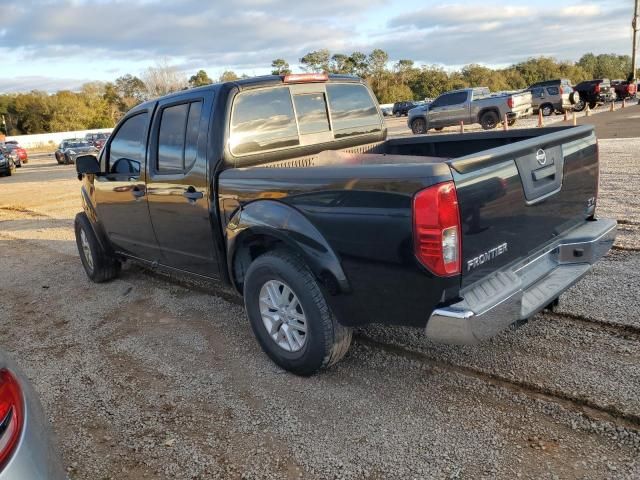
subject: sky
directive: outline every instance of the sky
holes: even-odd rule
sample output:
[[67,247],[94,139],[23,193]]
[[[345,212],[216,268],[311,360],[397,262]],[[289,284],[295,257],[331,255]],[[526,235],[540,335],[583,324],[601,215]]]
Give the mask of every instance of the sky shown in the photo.
[[585,52],[630,54],[633,0],[594,0],[589,2],[498,0],[475,1],[417,0],[174,0],[170,2],[157,0],[0,0],[0,93],[14,91],[76,89],[86,81],[109,81],[127,73],[139,75],[148,67],[165,60],[189,76],[204,68],[213,79],[226,70],[253,75],[269,73],[271,60],[284,57],[296,71],[300,71],[299,58],[309,51],[326,48],[333,53],[369,52],[377,47],[389,52],[391,63],[408,57],[420,64],[435,64],[451,70],[472,62],[494,67],[523,61],[532,56],[547,55],[563,60],[576,60]]

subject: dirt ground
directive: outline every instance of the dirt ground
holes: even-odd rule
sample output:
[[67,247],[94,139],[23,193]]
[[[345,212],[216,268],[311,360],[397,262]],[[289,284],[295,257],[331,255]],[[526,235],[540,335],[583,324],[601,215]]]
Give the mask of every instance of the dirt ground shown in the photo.
[[12,178],[0,178],[0,348],[7,350],[31,378],[52,423],[70,479],[210,478],[263,479],[585,478],[640,478],[640,300],[636,294],[640,281],[640,173],[640,139],[600,141],[602,168],[598,215],[617,217],[621,230],[614,249],[587,278],[563,297],[559,313],[542,313],[522,327],[477,346],[457,347],[432,344],[418,330],[374,327],[357,331],[352,349],[341,364],[306,380],[283,372],[263,355],[252,335],[238,299],[218,286],[191,284],[128,264],[116,281],[96,286],[87,279],[79,261],[72,230],[73,215],[80,209],[79,186],[72,166],[58,166],[51,156],[35,157]]

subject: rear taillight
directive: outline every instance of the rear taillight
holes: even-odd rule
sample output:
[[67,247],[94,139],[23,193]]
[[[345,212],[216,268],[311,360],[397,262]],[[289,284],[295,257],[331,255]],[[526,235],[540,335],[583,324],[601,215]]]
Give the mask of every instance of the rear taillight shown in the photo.
[[514,101],[512,96],[509,96],[508,100],[507,98],[507,104],[510,109],[513,109],[514,105]]
[[440,276],[451,276],[460,274],[461,268],[461,230],[457,196],[455,184],[451,181],[432,186],[417,193],[414,198],[413,207],[414,251],[419,261],[433,273]]
[[595,87],[595,93],[600,93],[601,89],[601,88],[600,84],[596,84]]
[[24,419],[24,409],[22,392],[17,380],[12,373],[3,368],[0,372],[0,470],[6,465],[17,445],[22,430]]
[[562,95],[566,92],[564,92],[564,89],[561,85],[559,88],[559,92],[561,96]]

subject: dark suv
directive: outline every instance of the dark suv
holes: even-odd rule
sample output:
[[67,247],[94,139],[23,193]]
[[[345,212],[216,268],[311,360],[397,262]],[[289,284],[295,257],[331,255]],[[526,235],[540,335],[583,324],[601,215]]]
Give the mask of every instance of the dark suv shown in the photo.
[[396,102],[393,106],[392,113],[395,116],[407,116],[409,111],[419,105],[419,103],[414,101],[404,101],[400,102]]
[[608,101],[614,101],[616,98],[616,93],[609,79],[603,78],[605,79],[599,79],[584,81],[575,86],[574,90],[580,93],[580,99],[574,106],[574,111],[581,111],[585,109],[587,104],[592,109],[596,107],[598,104],[602,104]]

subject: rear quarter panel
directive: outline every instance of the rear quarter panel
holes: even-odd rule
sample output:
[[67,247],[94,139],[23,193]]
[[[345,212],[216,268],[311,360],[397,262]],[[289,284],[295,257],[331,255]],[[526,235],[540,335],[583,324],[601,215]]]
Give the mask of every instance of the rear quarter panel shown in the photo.
[[[424,326],[433,308],[447,296],[447,291],[457,294],[460,283],[459,277],[445,279],[434,276],[419,264],[413,255],[412,220],[412,201],[414,193],[430,185],[451,179],[450,168],[445,164],[426,165],[391,165],[300,168],[267,168],[233,169],[222,172],[219,179],[219,207],[224,222],[242,215],[242,207],[266,199],[270,202],[276,201],[302,214],[319,231],[338,258],[347,278],[350,291],[327,296],[328,302],[341,323],[348,325],[360,325],[370,323],[383,323]],[[286,225],[280,228],[286,232]]]

